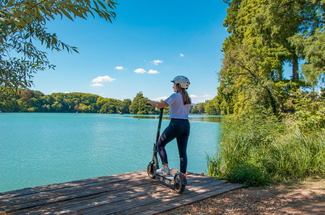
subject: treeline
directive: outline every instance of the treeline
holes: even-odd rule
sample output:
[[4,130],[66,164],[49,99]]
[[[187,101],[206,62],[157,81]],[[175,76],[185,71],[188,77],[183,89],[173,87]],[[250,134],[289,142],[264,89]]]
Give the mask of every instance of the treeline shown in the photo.
[[5,90],[1,91],[0,108],[1,112],[68,112],[73,113],[77,112],[86,113],[129,113],[129,107],[131,103],[131,100],[127,99],[123,101],[114,99],[106,98],[97,95],[85,93],[53,93],[49,95],[46,95],[39,91],[35,91],[26,89],[24,90]]
[[109,98],[104,98],[98,95],[93,94],[76,92],[68,93],[53,93],[49,95],[46,95],[39,91],[35,91],[27,89],[23,90],[10,90],[2,88],[0,92],[0,111],[5,112],[56,112],[79,113],[100,113],[141,114],[146,114],[155,113],[155,109],[145,104],[148,99],[143,96],[142,92],[138,93],[133,100],[129,99],[120,100]]
[[[136,114],[157,114],[157,110],[153,107],[146,105],[148,98],[144,97],[142,92],[137,93],[133,99],[127,99],[121,100],[109,98],[104,98],[98,95],[93,94],[76,92],[68,93],[53,93],[49,95],[46,95],[39,91],[35,91],[27,89],[23,90],[15,89],[17,90],[9,90],[8,88],[0,87],[0,112],[57,112],[80,113],[103,113]],[[193,114],[204,114],[206,103],[202,103],[194,106],[191,110]],[[166,108],[165,113],[168,114],[168,108]]]
[[[223,120],[222,133],[220,149],[214,158],[210,159],[209,174],[228,179],[231,182],[239,182],[248,185],[257,185],[271,181],[294,179],[301,179],[307,177],[325,177],[325,112],[325,93],[321,87],[324,83],[325,73],[325,24],[324,20],[325,4],[322,0],[223,0],[228,4],[227,15],[224,24],[230,34],[225,40],[222,48],[224,55],[222,62],[222,68],[218,74],[220,83],[217,96],[213,101],[214,105],[221,114],[227,115]],[[285,77],[285,68],[291,65],[291,77]]]

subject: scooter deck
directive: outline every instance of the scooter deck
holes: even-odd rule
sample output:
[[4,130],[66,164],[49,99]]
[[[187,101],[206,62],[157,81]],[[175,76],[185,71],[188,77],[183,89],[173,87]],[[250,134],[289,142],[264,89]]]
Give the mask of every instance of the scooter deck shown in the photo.
[[166,175],[155,173],[155,177],[160,181],[167,184],[172,185],[174,185],[174,176],[172,175]]

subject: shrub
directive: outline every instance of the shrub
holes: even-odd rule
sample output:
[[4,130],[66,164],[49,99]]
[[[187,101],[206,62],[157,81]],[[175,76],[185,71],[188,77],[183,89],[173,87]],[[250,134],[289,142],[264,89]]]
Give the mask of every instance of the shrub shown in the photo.
[[250,186],[259,186],[264,185],[268,182],[267,177],[267,175],[264,169],[260,167],[254,166],[253,164],[243,163],[244,164],[239,164],[229,169],[225,176],[229,182],[234,183],[243,183],[245,187]]

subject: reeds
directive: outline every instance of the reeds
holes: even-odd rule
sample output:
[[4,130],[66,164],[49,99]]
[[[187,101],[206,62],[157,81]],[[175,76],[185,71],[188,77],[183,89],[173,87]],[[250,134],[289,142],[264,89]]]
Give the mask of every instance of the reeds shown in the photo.
[[292,179],[301,179],[306,177],[325,176],[325,129],[317,127],[313,128],[303,129],[299,126],[295,126],[295,123],[288,123],[283,120],[278,119],[269,115],[257,115],[248,117],[228,116],[223,120],[222,131],[222,139],[220,144],[220,148],[217,154],[208,158],[208,174],[229,180],[231,182],[236,182],[243,183],[247,186],[258,186],[273,181],[280,181]]

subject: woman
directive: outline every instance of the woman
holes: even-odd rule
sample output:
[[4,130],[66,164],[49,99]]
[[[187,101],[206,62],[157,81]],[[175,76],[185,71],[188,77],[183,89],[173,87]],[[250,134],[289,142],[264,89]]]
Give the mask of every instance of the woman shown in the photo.
[[157,108],[161,108],[169,106],[169,114],[171,119],[168,127],[164,131],[160,137],[157,143],[157,150],[159,154],[162,161],[162,167],[155,172],[159,173],[169,175],[170,171],[168,165],[167,152],[166,154],[165,146],[171,141],[176,138],[178,147],[180,162],[180,172],[186,174],[187,164],[187,145],[188,139],[190,132],[190,125],[188,120],[188,116],[191,106],[191,100],[186,90],[189,88],[190,82],[188,78],[184,76],[177,76],[171,81],[175,84],[173,85],[174,93],[168,98],[165,101],[159,102],[148,101],[148,105],[149,104]]

